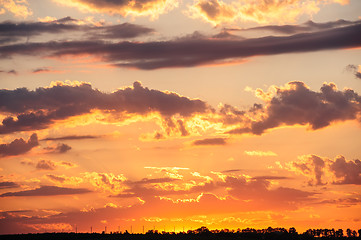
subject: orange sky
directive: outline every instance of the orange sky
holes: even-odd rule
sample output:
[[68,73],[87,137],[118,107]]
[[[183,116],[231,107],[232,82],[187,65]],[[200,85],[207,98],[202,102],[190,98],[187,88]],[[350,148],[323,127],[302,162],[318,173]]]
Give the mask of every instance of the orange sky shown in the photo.
[[96,232],[125,230],[139,232],[150,230],[180,231],[206,226],[210,229],[239,228],[295,227],[300,233],[310,228],[360,229],[361,197],[360,127],[361,111],[361,77],[360,66],[361,42],[360,1],[320,0],[250,1],[240,0],[184,1],[162,0],[133,1],[49,0],[44,1],[30,0],[0,0],[0,234],[61,231]]

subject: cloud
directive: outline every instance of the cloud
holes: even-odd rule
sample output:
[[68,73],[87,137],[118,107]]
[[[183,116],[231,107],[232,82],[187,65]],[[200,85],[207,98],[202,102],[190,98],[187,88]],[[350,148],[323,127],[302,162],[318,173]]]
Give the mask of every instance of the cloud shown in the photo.
[[206,139],[196,140],[191,144],[196,146],[207,145],[226,145],[227,143],[225,138],[208,138]]
[[331,163],[329,167],[330,169],[337,179],[336,184],[352,184],[361,185],[361,161],[357,159],[353,161],[348,161],[342,156],[338,156],[335,160],[335,161]]
[[17,183],[13,182],[9,182],[7,181],[5,182],[0,182],[0,189],[2,189],[15,188],[20,187]]
[[215,0],[208,1],[204,0],[197,0],[190,8],[190,16],[194,18],[198,18],[199,17],[215,25],[216,25],[223,22],[229,22],[233,21],[238,17],[238,13],[236,8],[234,5],[225,3],[223,1]]
[[29,151],[33,148],[39,145],[38,140],[37,134],[33,133],[30,137],[27,142],[21,138],[15,140],[8,144],[0,144],[0,158],[3,157],[10,156],[14,156],[23,154]]
[[[11,43],[23,40],[27,42],[33,37],[39,36],[43,34],[52,34],[57,35],[60,33],[64,34],[71,33],[80,33],[82,39],[114,39],[112,40],[121,39],[129,39],[154,33],[154,30],[143,26],[130,23],[126,23],[111,25],[94,26],[88,23],[84,24],[81,20],[73,19],[69,17],[48,22],[25,22],[27,21],[17,22],[6,21],[0,23],[0,44]],[[40,68],[33,71],[35,73],[46,71],[50,70],[46,68]],[[70,38],[69,34],[68,38]]]
[[135,16],[149,16],[154,19],[178,6],[178,1],[174,0],[124,0],[120,1],[106,0],[101,1],[91,0],[54,0],[57,2],[64,5],[77,8],[82,11],[91,12],[104,13],[112,15],[118,14],[124,16],[130,15]]
[[93,139],[100,138],[100,136],[90,135],[67,135],[69,136],[53,137],[49,137],[39,140],[42,141],[53,141],[70,140],[78,140],[89,139]]
[[[0,111],[4,114],[11,114],[3,120],[0,126],[0,134],[5,134],[18,131],[26,131],[40,129],[44,129],[54,124],[56,120],[63,120],[73,116],[89,113],[94,110],[117,113],[117,119],[124,115],[124,120],[129,115],[140,115],[144,116],[153,113],[159,113],[165,120],[175,115],[186,117],[190,117],[195,114],[209,111],[209,106],[203,101],[184,97],[172,92],[163,92],[156,90],[151,90],[142,86],[140,82],[135,82],[133,86],[118,90],[112,93],[104,93],[96,89],[93,89],[90,84],[84,83],[76,85],[68,85],[60,83],[48,88],[39,88],[34,91],[23,88],[12,90],[0,90]],[[178,121],[179,126],[182,127],[182,122]],[[186,134],[183,128],[181,134]]]
[[244,151],[245,154],[251,156],[258,156],[262,157],[271,156],[277,156],[277,154],[271,151],[265,151],[267,152],[263,151]]
[[360,23],[360,21],[349,21],[341,19],[340,20],[327,22],[323,23],[317,23],[310,20],[302,24],[296,25],[272,25],[260,26],[251,28],[243,29],[228,29],[226,28],[223,30],[228,31],[238,31],[242,32],[251,31],[268,31],[281,34],[285,34],[287,35],[308,32],[312,32],[331,29],[335,28],[340,27],[355,25]]
[[49,160],[42,160],[38,161],[38,162],[36,166],[36,169],[41,170],[54,170],[56,169],[56,165],[53,161]]
[[[0,70],[0,73],[4,73],[16,75],[19,73],[17,71],[13,69],[14,70],[4,71]],[[1,39],[0,42],[1,44]]]
[[52,71],[48,68],[39,68],[35,69],[31,72],[34,73],[41,73],[48,72]]
[[339,49],[361,47],[361,24],[355,24],[355,25],[314,32],[291,35],[292,36],[273,36],[248,39],[180,39],[165,41],[143,42],[113,42],[97,40],[79,41],[58,41],[16,44],[0,46],[0,58],[7,58],[14,55],[23,55],[55,57],[92,55],[93,56],[98,56],[104,61],[114,66],[149,70],[162,68],[179,67],[191,67],[210,64],[221,64],[231,62],[244,61],[245,58],[253,57],[263,55],[269,55]]
[[308,155],[299,157],[300,160],[289,163],[290,170],[300,173],[305,176],[309,179],[308,183],[311,185],[324,185],[328,183],[337,184],[341,185],[344,184],[350,184],[361,185],[361,161],[357,159],[353,161],[351,159],[350,161],[346,160],[344,156],[338,156],[333,160],[314,155]]
[[27,18],[27,17],[32,15],[33,14],[31,10],[28,6],[28,4],[27,0],[23,0],[19,1],[15,0],[0,0],[0,16],[2,13],[9,12],[16,16],[17,17]]
[[281,176],[255,176],[257,177],[253,177],[252,179],[257,180],[281,180],[290,179],[289,177]]
[[256,95],[261,98],[266,102],[266,106],[257,110],[264,116],[243,127],[229,131],[229,133],[241,134],[248,133],[259,135],[263,134],[266,130],[280,126],[307,125],[313,130],[319,129],[328,126],[333,122],[351,120],[355,120],[361,112],[361,97],[351,89],[346,89],[340,92],[334,83],[325,83],[321,88],[321,92],[315,92],[311,90],[302,82],[290,82],[284,87],[276,87],[268,92],[258,89],[256,91]]
[[358,70],[361,68],[359,64],[359,66],[351,64],[347,65],[345,69],[347,69],[345,70],[354,74],[355,78],[360,79],[361,79],[361,70]]
[[59,153],[57,154],[65,153],[72,149],[69,145],[63,143],[59,143],[56,147],[48,147],[44,149],[48,151],[48,153]]
[[228,1],[227,3],[221,0],[214,0],[210,1],[202,0],[195,0],[193,5],[189,6],[188,14],[193,18],[200,18],[207,22],[211,23],[214,25],[229,23],[239,20],[244,21],[251,21],[259,23],[267,23],[272,22],[276,23],[295,22],[300,16],[305,15],[311,16],[313,14],[319,12],[319,6],[324,2],[318,0],[314,1],[296,0],[288,0],[274,1],[262,0],[256,1],[238,0]]
[[68,195],[81,194],[90,193],[91,191],[87,189],[83,188],[68,188],[52,186],[41,186],[41,187],[31,190],[27,190],[16,192],[9,192],[1,194],[0,197],[20,197],[24,196],[28,197],[43,196],[49,196]]

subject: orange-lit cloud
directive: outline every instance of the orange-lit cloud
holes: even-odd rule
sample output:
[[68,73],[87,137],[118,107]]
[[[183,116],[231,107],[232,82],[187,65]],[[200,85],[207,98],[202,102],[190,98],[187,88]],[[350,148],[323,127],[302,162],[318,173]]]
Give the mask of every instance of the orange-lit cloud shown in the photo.
[[9,12],[16,16],[16,17],[27,18],[27,17],[32,15],[33,14],[31,10],[28,6],[28,4],[27,0],[0,0],[0,15],[4,13]]
[[89,12],[104,13],[112,15],[117,14],[124,16],[129,16],[127,15],[136,16],[148,16],[152,19],[155,19],[159,17],[159,15],[163,14],[173,9],[179,5],[178,1],[172,0],[138,0],[132,1],[128,0],[124,1],[113,1],[107,0],[103,1],[87,0],[53,0],[60,4],[72,7],[75,7],[82,11]]
[[198,0],[194,2],[194,5],[190,6],[190,11],[189,13],[191,17],[196,18],[200,17],[214,25],[216,25],[223,22],[229,22],[233,21],[237,18],[239,13],[237,10],[238,10],[234,5],[225,3],[221,0],[213,0],[209,1],[203,0]]
[[246,155],[253,156],[259,156],[263,157],[270,156],[277,156],[277,154],[271,151],[246,151],[244,152]]
[[189,7],[189,13],[192,18],[200,18],[215,25],[226,23],[231,23],[236,20],[249,21],[253,21],[259,23],[286,23],[295,22],[300,16],[305,15],[311,16],[319,11],[319,7],[323,2],[318,0],[313,1],[297,0],[290,0],[268,1],[264,0],[258,1],[237,0],[227,3],[221,0],[203,1],[205,0],[195,0],[193,5]]

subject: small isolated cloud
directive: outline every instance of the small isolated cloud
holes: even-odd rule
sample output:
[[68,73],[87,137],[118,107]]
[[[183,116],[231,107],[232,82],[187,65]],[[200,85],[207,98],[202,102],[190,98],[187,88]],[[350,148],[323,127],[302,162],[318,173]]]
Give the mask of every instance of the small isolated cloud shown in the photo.
[[54,141],[71,140],[76,140],[91,139],[95,139],[100,137],[101,136],[89,135],[67,135],[69,136],[52,137],[48,137],[40,140],[43,141]]
[[[13,70],[6,71],[0,70],[0,73],[3,73],[16,75],[19,73],[17,71],[13,69]],[[0,38],[0,42],[1,44],[1,40]]]
[[0,189],[16,188],[20,186],[16,183],[14,182],[5,181],[7,182],[0,182]]
[[54,0],[57,2],[64,5],[77,8],[82,11],[102,13],[113,15],[118,14],[124,16],[130,15],[135,16],[148,16],[154,19],[178,6],[178,0],[124,0],[120,1],[108,0],[99,1],[89,0]]
[[191,144],[195,146],[214,145],[226,145],[227,143],[227,139],[223,138],[205,138],[207,139],[196,140]]
[[277,156],[277,154],[271,151],[244,151],[245,154],[249,156],[258,156],[262,157],[273,156]]
[[83,194],[93,192],[88,189],[82,188],[68,188],[53,186],[41,186],[41,187],[31,190],[27,190],[16,192],[8,192],[0,195],[0,197],[19,197],[26,196],[30,197],[34,196],[49,196],[66,195]]
[[27,1],[28,0],[20,0],[22,1],[16,0],[0,0],[0,15],[7,12],[11,13],[17,17],[26,18],[29,16],[31,16],[33,14],[31,10],[28,6],[29,5]]
[[355,78],[360,79],[361,79],[361,65],[357,65],[359,66],[351,64],[350,64],[348,65],[347,65],[345,69],[347,70],[345,71],[352,72],[350,73],[354,74]]
[[56,163],[50,160],[39,160],[36,166],[37,171],[38,170],[55,170],[56,168]]
[[59,143],[56,147],[50,147],[44,148],[47,152],[48,153],[59,153],[57,154],[65,153],[72,149],[69,145],[63,143]]
[[16,139],[15,140],[8,144],[0,144],[0,158],[3,157],[10,156],[14,156],[23,154],[29,151],[33,148],[39,145],[37,134],[33,133],[30,137],[27,142],[22,138]]
[[36,74],[40,73],[44,73],[52,71],[48,68],[44,67],[45,68],[39,68],[32,70],[32,73],[36,73]]

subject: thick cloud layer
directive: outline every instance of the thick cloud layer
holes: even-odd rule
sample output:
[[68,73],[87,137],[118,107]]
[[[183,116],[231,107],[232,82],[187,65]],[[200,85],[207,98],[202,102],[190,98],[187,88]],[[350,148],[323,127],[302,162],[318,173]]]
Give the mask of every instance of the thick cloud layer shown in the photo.
[[75,56],[87,54],[99,56],[105,61],[115,66],[135,68],[148,70],[161,68],[176,67],[189,67],[207,64],[214,64],[228,62],[261,55],[268,55],[338,49],[360,47],[361,45],[361,24],[354,25],[316,32],[298,34],[290,36],[266,37],[241,40],[243,39],[181,39],[168,41],[146,42],[124,42],[114,43],[94,40],[90,41],[59,41],[6,45],[0,47],[0,58],[6,58],[15,55],[47,56],[58,57],[69,55]]
[[[93,110],[100,110],[106,112],[112,112],[117,118],[121,118],[123,114],[129,114],[146,115],[154,112],[158,113],[165,118],[178,114],[184,117],[189,117],[196,113],[203,113],[209,110],[208,104],[200,100],[194,100],[180,96],[175,93],[152,90],[143,87],[139,82],[135,82],[132,88],[128,87],[111,93],[104,93],[92,88],[89,84],[84,83],[76,86],[65,85],[59,84],[49,88],[39,88],[33,91],[23,88],[12,90],[0,90],[0,112],[11,115],[4,119],[0,128],[0,134],[4,134],[19,131],[26,131],[46,128],[57,120],[61,120],[91,112]],[[16,114],[16,118],[12,117]]]
[[33,133],[30,137],[27,142],[21,138],[15,140],[8,144],[0,144],[0,158],[2,157],[20,155],[25,153],[29,151],[33,148],[39,145],[38,140],[37,134]]

